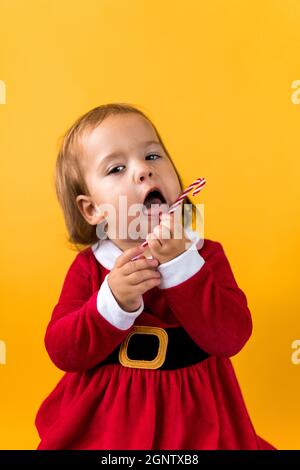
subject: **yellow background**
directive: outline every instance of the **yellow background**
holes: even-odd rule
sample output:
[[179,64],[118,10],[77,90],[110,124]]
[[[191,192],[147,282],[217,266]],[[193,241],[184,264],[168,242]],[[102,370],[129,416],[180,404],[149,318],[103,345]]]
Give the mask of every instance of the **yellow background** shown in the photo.
[[205,237],[221,242],[239,285],[246,293],[254,324],[252,336],[241,352],[232,359],[248,410],[257,433],[280,449],[300,449],[299,410],[300,366],[292,363],[292,342],[300,337],[299,310],[299,235],[300,231],[299,202],[299,148],[300,106],[292,102],[292,82],[300,78],[300,1],[294,0],[91,0],[0,0],[0,78],[7,86],[6,104],[0,106],[1,202],[1,304],[0,339],[6,342],[7,363],[0,366],[0,449],[33,449],[40,441],[33,423],[39,406],[63,374],[51,361],[44,347],[44,333],[60,291],[65,274],[75,255],[68,247],[63,217],[55,196],[53,179],[58,139],[77,117],[97,105],[114,101],[129,102],[141,108],[156,124],[186,186],[198,176],[207,177],[207,187],[192,201],[205,204]]

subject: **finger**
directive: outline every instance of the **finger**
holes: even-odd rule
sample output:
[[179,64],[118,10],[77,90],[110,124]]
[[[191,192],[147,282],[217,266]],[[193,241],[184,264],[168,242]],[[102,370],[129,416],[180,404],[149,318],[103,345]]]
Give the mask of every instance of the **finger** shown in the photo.
[[160,221],[162,223],[168,223],[170,224],[170,228],[172,228],[175,221],[177,221],[177,219],[174,212],[171,213],[163,214]]
[[135,291],[138,296],[139,293],[139,295],[143,294],[149,290],[160,285],[161,281],[161,279],[157,278],[151,278],[153,279],[148,279],[134,286]]
[[158,261],[154,259],[149,259],[145,257],[143,258],[145,259],[139,259],[132,261],[127,262],[122,268],[123,272],[124,275],[128,276],[137,271],[139,271],[151,268],[154,269],[158,266]]
[[150,279],[160,279],[161,275],[159,271],[150,269],[146,269],[139,271],[135,272],[128,276],[128,282],[132,285],[136,285]]
[[174,238],[176,237],[176,239],[184,237],[183,236],[183,229],[182,220],[179,218],[174,216],[174,212],[170,214],[166,214],[166,216],[162,218],[161,224],[166,226],[166,227],[170,228],[171,233],[171,237]]
[[154,258],[159,260],[161,252],[162,252],[162,243],[160,240],[154,233],[151,233],[147,235],[147,239],[149,247],[150,250],[153,257]]
[[147,241],[152,254],[153,256],[153,249],[157,249],[161,248],[162,244],[162,243],[158,235],[155,234],[154,231],[153,232],[148,234],[146,238]]
[[174,212],[170,213],[166,213],[162,214],[160,219],[161,221],[163,220],[167,220],[174,219]]
[[172,237],[173,235],[174,217],[173,213],[169,214],[168,212],[167,214],[163,214],[160,221],[160,225],[167,227],[169,230]]
[[164,240],[168,240],[172,238],[172,232],[170,226],[171,225],[167,222],[161,222],[159,225],[154,228],[153,232],[161,241],[162,244]]
[[133,258],[134,256],[141,255],[144,251],[145,247],[144,247],[140,245],[135,247],[125,250],[121,255],[119,255],[116,259],[115,266],[120,268]]
[[[171,235],[170,238],[175,239],[182,239],[184,238],[183,227],[181,224],[175,223],[174,224],[170,231]],[[167,224],[166,229],[169,229],[169,225]],[[164,222],[162,222],[162,225],[164,225]]]

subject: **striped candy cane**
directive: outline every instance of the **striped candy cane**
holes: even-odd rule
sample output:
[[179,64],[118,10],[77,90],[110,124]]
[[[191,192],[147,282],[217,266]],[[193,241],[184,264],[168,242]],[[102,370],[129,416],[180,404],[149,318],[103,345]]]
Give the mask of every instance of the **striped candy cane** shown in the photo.
[[[206,179],[200,177],[187,187],[176,200],[170,207],[167,213],[169,214],[175,211],[178,206],[181,205],[184,199],[188,193],[192,190],[193,190],[192,194],[195,195],[202,190],[203,187],[206,183]],[[140,245],[144,247],[148,245],[148,241],[146,240]],[[138,259],[140,255],[137,256],[131,259],[131,261]]]

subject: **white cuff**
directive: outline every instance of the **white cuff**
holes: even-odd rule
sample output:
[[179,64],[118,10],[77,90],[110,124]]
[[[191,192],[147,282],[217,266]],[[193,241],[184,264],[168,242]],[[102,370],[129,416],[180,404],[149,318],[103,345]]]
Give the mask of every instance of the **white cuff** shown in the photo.
[[133,324],[135,320],[138,316],[144,309],[143,297],[141,305],[138,310],[132,312],[128,312],[124,310],[120,307],[113,294],[110,288],[107,280],[108,274],[107,274],[104,279],[103,283],[102,283],[98,292],[97,299],[97,309],[100,314],[109,322],[116,327],[123,330],[129,329]]
[[204,258],[200,254],[194,242],[190,247],[178,256],[167,262],[163,263],[158,266],[158,269],[162,275],[161,282],[158,286],[158,288],[163,289],[169,288],[180,284],[191,277],[197,272],[199,271],[205,262]]

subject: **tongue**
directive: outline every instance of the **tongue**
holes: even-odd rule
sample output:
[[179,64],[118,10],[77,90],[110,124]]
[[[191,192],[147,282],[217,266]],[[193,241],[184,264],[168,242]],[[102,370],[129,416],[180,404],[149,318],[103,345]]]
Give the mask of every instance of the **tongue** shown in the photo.
[[160,198],[156,197],[149,197],[151,198],[147,199],[146,198],[145,205],[147,208],[148,210],[151,206],[151,204],[161,204],[162,202],[162,200]]
[[[149,215],[150,212],[152,215],[157,214],[159,214],[160,209],[159,205],[162,204],[162,200],[160,198],[156,197],[151,197],[147,199],[146,199],[144,204],[146,207],[146,211]],[[155,203],[156,206],[154,206]],[[153,206],[151,207],[152,204]]]

